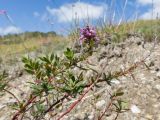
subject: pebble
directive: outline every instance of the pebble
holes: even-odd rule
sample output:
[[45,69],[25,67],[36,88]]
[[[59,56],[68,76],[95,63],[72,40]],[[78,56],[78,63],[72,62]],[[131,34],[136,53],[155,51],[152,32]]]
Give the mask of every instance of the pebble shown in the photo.
[[12,104],[17,102],[16,99],[11,99],[7,101],[6,104]]
[[160,72],[159,72],[155,75],[158,77],[160,77]]
[[158,90],[160,90],[160,85],[159,84],[154,87]]
[[148,114],[144,117],[150,120],[152,120],[153,116]]
[[120,78],[121,81],[126,81],[127,79],[127,78],[123,76],[121,77]]
[[85,78],[88,79],[93,76],[93,71],[92,70],[88,70],[85,75]]
[[159,106],[160,108],[160,104],[155,104],[153,106],[156,110]]
[[0,110],[6,106],[7,105],[0,105]]
[[152,70],[151,69],[150,73],[156,73],[156,71]]
[[88,117],[89,120],[93,120],[94,118],[94,113],[92,112]]
[[141,111],[136,105],[132,105],[131,108],[132,113],[137,114],[141,112]]
[[120,84],[120,81],[116,79],[112,79],[111,82],[111,83],[116,84]]
[[96,104],[96,108],[100,109],[101,108],[105,105],[106,101],[105,103],[105,100],[100,100],[102,101],[98,101]]

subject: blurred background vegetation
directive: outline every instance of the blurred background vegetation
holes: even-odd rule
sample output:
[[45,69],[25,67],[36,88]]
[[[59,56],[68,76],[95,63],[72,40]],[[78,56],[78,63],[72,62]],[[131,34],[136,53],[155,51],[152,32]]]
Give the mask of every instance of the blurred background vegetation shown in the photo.
[[[78,40],[79,36],[78,31],[78,29],[74,29],[68,36],[64,36],[56,34],[56,32],[52,31],[47,33],[39,32],[28,32],[17,34],[11,34],[4,36],[0,36],[0,63],[8,63],[12,64],[20,60],[21,57],[25,55],[29,55],[29,54],[35,57],[41,54],[51,53],[52,52],[61,53],[66,47],[72,45],[70,44],[74,44],[74,41]],[[100,39],[105,41],[107,38],[103,36],[107,35],[111,37],[113,43],[114,42],[118,42],[123,41],[132,34],[137,34],[143,37],[145,41],[150,42],[154,40],[155,36],[157,37],[157,40],[160,40],[160,20],[137,20],[139,21],[134,21],[126,23],[123,23],[118,26],[116,25],[110,25],[112,26],[106,25],[98,25],[102,27],[97,27],[97,29]]]
[[50,32],[46,33],[38,32],[24,32],[26,33],[15,34],[11,34],[4,36],[0,36],[0,63],[4,62],[6,63],[8,62],[12,64],[18,60],[24,55],[33,54],[31,55],[35,56],[39,54],[43,54],[53,52],[60,52],[64,49],[69,45],[69,41],[66,37],[59,35],[56,34],[56,32]]

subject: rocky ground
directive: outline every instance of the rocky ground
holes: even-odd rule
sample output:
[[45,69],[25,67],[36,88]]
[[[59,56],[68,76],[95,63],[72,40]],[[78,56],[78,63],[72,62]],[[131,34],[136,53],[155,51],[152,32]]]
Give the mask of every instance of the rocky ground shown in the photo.
[[[114,72],[122,70],[125,70],[131,66],[135,63],[144,59],[146,65],[142,64],[136,68],[130,73],[125,76],[120,77],[112,80],[112,86],[110,86],[104,82],[98,84],[99,88],[94,88],[82,101],[71,113],[64,117],[64,120],[97,120],[99,113],[110,103],[109,96],[109,92],[113,93],[112,92],[120,88],[122,88],[125,94],[122,99],[128,102],[127,106],[129,110],[125,112],[119,114],[117,120],[160,120],[160,60],[160,44],[155,42],[147,43],[143,42],[143,39],[138,37],[131,37],[124,42],[117,44],[114,46],[106,45],[102,45],[98,47],[96,51],[92,56],[88,57],[87,62],[94,64],[92,67],[97,70],[101,70],[103,64],[108,64],[106,68],[104,69],[105,73]],[[23,68],[21,64],[19,67],[9,67],[10,75],[10,81],[11,79],[10,85],[13,88],[9,90],[13,92],[20,98],[26,98],[28,97],[26,93],[29,92],[29,88],[27,82],[32,80],[32,77],[23,72]],[[0,97],[0,120],[10,120],[13,113],[11,109],[8,105],[13,105],[16,101],[8,94],[6,93]],[[116,116],[116,113],[112,111],[108,111],[103,118],[105,120],[114,120]],[[92,72],[88,71],[86,74],[86,78],[92,76]],[[69,106],[73,101],[67,101],[65,106]],[[82,64],[85,65],[87,64],[85,60]],[[75,69],[75,74],[77,70],[79,69]]]

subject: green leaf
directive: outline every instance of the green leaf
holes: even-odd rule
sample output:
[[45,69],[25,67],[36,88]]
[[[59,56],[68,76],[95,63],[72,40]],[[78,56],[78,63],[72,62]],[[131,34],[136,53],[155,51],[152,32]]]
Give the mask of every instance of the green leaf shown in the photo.
[[8,106],[12,107],[11,108],[15,110],[19,110],[20,107],[19,104],[12,104]]
[[111,81],[113,77],[112,76],[110,72],[108,76],[107,77],[105,73],[103,73],[103,81],[104,79],[107,83],[107,84],[111,86]]
[[56,56],[52,53],[50,56],[50,59],[51,61],[54,60],[55,57],[58,57]]
[[25,69],[25,71],[31,74],[34,74],[34,71],[30,69]]
[[44,93],[48,94],[48,92],[54,89],[53,85],[49,84],[51,83],[45,82],[40,83],[42,84],[36,84],[31,82],[27,82],[31,84],[31,87],[33,91],[33,94],[40,96],[42,93],[42,92],[46,92]]
[[41,86],[41,85],[32,84],[31,88],[32,88],[34,96],[35,95],[40,96],[43,90]]
[[8,85],[5,83],[0,83],[0,91],[4,90],[4,88]]
[[7,85],[6,77],[9,75],[7,74],[4,70],[2,74],[0,74],[0,91],[3,91],[4,89]]
[[126,110],[130,107],[129,106],[128,102],[124,101],[121,101],[120,105],[122,110]]
[[72,60],[73,60],[74,56],[74,52],[70,49],[68,47],[66,51],[64,51],[64,55],[65,55],[67,59]]
[[45,108],[45,106],[44,105],[40,103],[36,103],[36,108],[38,113],[40,113],[40,114],[44,112]]
[[124,93],[121,88],[117,90],[111,97],[111,98],[115,97],[122,96]]
[[124,110],[128,110],[128,102],[120,100],[117,100],[117,103],[112,104],[116,107],[116,111],[118,112],[122,112]]
[[48,58],[48,56],[45,57],[39,57],[41,61],[42,59],[42,61],[47,63],[50,64],[51,62]]

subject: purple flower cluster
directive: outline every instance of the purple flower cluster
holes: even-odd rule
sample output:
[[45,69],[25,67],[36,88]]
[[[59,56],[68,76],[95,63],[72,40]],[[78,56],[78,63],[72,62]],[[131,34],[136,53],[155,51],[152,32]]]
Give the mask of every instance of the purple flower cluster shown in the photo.
[[96,29],[94,27],[86,26],[85,28],[81,29],[80,30],[80,38],[79,39],[81,44],[84,42],[89,42],[90,40],[94,40],[95,42],[99,41],[99,38],[97,36]]
[[4,10],[0,10],[0,14],[6,14],[6,11]]

